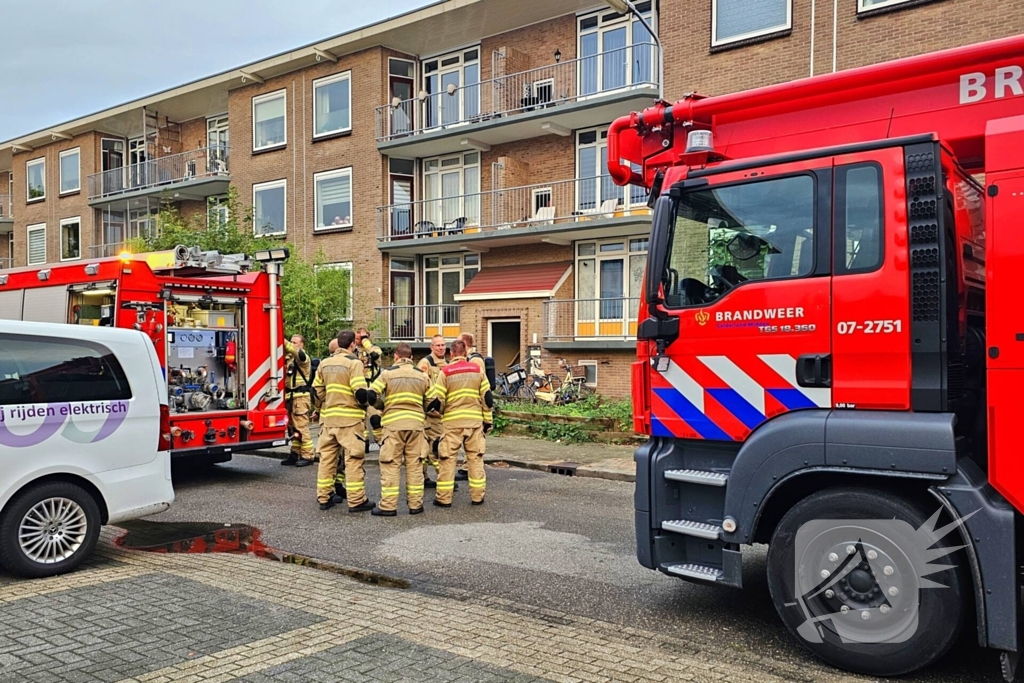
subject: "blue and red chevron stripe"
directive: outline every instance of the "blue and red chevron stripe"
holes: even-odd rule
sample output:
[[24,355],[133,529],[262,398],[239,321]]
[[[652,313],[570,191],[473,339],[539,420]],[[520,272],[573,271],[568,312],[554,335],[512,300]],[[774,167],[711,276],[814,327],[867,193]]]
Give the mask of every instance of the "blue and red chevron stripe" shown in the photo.
[[789,411],[808,408],[828,408],[831,404],[831,390],[799,387],[796,382],[796,359],[783,353],[745,356],[704,356],[674,358],[665,373],[651,372],[651,435],[680,438],[732,441],[742,441],[757,427],[766,420]]

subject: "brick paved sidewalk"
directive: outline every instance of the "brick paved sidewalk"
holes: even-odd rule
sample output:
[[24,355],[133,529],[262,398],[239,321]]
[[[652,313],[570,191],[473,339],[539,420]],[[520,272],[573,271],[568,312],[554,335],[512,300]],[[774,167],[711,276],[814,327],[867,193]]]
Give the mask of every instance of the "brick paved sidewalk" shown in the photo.
[[112,545],[115,529],[106,529],[96,558],[86,568],[65,577],[27,582],[0,575],[0,683],[109,682],[168,683],[172,681],[332,682],[446,681],[456,683],[550,681],[718,681],[759,682],[860,680],[805,662],[780,662],[732,649],[727,639],[701,634],[657,634],[503,600],[450,591],[441,594],[370,586],[324,571],[237,555],[166,555],[126,551]]

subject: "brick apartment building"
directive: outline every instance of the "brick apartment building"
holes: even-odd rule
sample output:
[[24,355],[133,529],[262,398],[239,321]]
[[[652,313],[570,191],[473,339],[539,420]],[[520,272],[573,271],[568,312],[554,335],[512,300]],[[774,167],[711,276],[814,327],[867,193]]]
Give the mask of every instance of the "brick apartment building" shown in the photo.
[[605,172],[605,129],[616,116],[646,106],[658,95],[661,75],[669,101],[691,91],[719,94],[1020,33],[1024,16],[980,0],[840,0],[837,4],[807,0],[659,0],[636,3],[661,37],[665,59],[639,21],[617,14],[598,0],[446,0],[400,16],[0,144],[0,268],[114,256],[128,239],[154,229],[160,202],[173,202],[182,213],[220,219],[228,186],[255,209],[256,229],[294,244],[297,257],[312,259],[321,249],[328,263],[352,270],[355,322],[377,321],[382,336],[424,347],[432,334],[472,331],[481,350],[503,365],[530,360],[555,373],[560,356],[585,367],[590,381],[605,395],[627,394],[640,280],[646,256],[649,213],[642,190],[614,186]]

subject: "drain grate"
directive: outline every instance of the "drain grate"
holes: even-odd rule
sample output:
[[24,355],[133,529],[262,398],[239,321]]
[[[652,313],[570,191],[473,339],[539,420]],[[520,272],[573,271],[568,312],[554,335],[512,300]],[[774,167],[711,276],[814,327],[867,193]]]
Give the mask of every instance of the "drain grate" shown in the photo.
[[558,463],[553,463],[548,465],[548,472],[566,476],[575,476],[577,468],[579,467],[579,463],[571,462],[562,462]]

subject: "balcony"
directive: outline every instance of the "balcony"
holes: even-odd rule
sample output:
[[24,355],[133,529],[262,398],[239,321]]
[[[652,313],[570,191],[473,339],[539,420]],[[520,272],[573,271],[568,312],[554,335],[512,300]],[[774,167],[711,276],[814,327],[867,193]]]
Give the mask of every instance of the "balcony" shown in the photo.
[[460,305],[457,304],[390,306],[374,308],[381,327],[390,341],[401,341],[419,344],[429,343],[433,336],[441,334],[447,339],[455,339],[460,333]]
[[639,298],[614,298],[558,300],[543,301],[543,338],[544,346],[551,349],[568,348],[580,349],[588,347],[596,349],[634,348],[636,338]]
[[10,269],[14,267],[13,259],[9,258],[0,258],[0,270]]
[[227,145],[217,145],[149,160],[143,162],[101,172],[88,176],[88,194],[89,204],[95,207],[103,207],[130,199],[158,196],[168,193],[174,200],[204,200],[208,197],[226,193],[230,182],[229,161],[229,150]]
[[13,232],[13,215],[10,195],[2,194],[0,197],[0,235],[9,234]]
[[378,207],[378,248],[389,252],[422,253],[473,244],[485,248],[544,242],[567,245],[571,240],[619,236],[631,232],[645,232],[649,227],[650,211],[646,204],[646,192],[641,188],[616,186],[608,175],[498,189],[479,193],[430,199]]
[[[378,149],[383,153],[414,157],[426,157],[449,152],[458,145],[486,150],[491,146],[551,134],[567,136],[575,129],[604,124],[629,111],[645,107],[658,97],[657,66],[659,57],[657,45],[640,43],[594,55],[502,75],[505,61],[497,54],[494,63],[495,78],[479,83],[447,86],[446,90],[376,107],[376,126]],[[452,138],[461,141],[454,145]]]

